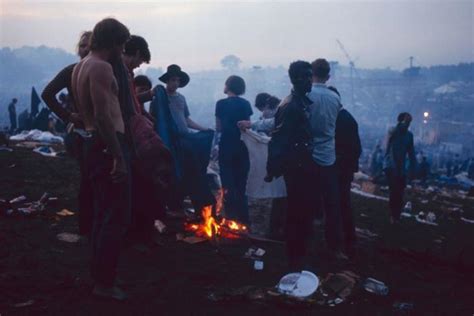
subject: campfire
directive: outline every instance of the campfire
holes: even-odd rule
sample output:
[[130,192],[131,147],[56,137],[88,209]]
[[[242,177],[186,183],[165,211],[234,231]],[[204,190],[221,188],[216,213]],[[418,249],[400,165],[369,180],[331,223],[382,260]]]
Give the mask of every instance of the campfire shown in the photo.
[[202,223],[185,223],[185,229],[188,231],[193,231],[198,236],[208,238],[219,237],[217,236],[228,238],[239,238],[243,234],[247,234],[247,227],[244,225],[233,220],[229,220],[221,216],[222,203],[223,199],[223,191],[220,190],[217,197],[216,209],[215,216],[213,216],[213,205],[206,206],[201,210],[202,219]]

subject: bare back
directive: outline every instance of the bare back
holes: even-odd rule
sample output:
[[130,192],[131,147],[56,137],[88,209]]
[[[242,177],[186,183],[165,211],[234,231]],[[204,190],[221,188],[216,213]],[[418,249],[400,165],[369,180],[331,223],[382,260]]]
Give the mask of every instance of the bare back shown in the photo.
[[112,124],[116,132],[124,133],[124,124],[118,99],[118,86],[113,73],[111,65],[102,59],[89,55],[78,63],[74,68],[72,79],[72,88],[76,101],[77,110],[81,114],[86,131],[94,131],[100,128],[100,124],[105,121]]

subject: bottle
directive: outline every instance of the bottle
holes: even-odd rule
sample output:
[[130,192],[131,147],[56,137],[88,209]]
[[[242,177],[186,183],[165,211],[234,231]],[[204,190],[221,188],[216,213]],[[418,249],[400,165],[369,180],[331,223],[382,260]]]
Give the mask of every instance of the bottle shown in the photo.
[[378,280],[372,278],[368,278],[364,281],[363,285],[364,289],[369,292],[373,293],[377,295],[385,296],[387,295],[389,290],[387,286],[382,282]]

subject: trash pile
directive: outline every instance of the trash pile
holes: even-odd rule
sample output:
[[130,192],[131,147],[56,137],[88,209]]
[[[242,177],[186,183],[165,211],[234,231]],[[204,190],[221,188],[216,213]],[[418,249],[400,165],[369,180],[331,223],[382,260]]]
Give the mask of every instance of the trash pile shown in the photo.
[[298,305],[311,306],[316,305],[332,307],[347,301],[360,284],[360,277],[352,271],[344,271],[337,273],[329,273],[324,279],[320,280],[314,272],[303,270],[304,271],[290,273],[283,276],[274,288],[261,288],[254,286],[247,286],[236,289],[232,289],[218,290],[208,293],[207,298],[212,301],[249,300],[251,301],[270,302],[277,300],[292,305]]
[[46,191],[39,200],[32,202],[28,202],[26,196],[22,195],[8,201],[9,200],[0,199],[0,215],[8,216],[23,215],[30,215],[42,213],[45,209],[47,205],[50,205],[56,201],[57,201],[57,197],[50,197]]
[[254,270],[263,270],[264,266],[264,264],[263,257],[266,252],[264,249],[255,247],[250,247],[244,255],[244,258],[247,258],[253,260],[253,266]]
[[22,131],[21,133],[11,136],[10,139],[12,141],[33,141],[43,143],[52,143],[61,144],[64,142],[62,137],[56,136],[49,132],[42,131],[34,129],[35,130],[26,131]]
[[433,212],[426,212],[421,211],[415,214],[412,211],[412,206],[411,202],[407,202],[405,206],[404,211],[400,214],[401,216],[406,218],[410,218],[414,217],[417,222],[420,223],[429,225],[433,226],[437,226],[439,225],[436,221],[437,218],[435,213]]

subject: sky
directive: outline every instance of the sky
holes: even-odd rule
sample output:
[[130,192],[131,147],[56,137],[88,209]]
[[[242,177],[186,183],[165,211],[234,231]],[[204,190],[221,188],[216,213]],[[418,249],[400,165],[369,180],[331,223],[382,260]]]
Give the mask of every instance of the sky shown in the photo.
[[221,68],[220,61],[225,55],[235,54],[242,60],[245,67],[287,65],[292,61],[299,59],[311,61],[320,57],[338,61],[342,64],[348,64],[348,60],[335,40],[339,39],[358,68],[387,68],[402,69],[408,66],[408,56],[415,56],[415,65],[453,64],[474,61],[474,1],[444,0],[405,1],[395,0],[361,1],[340,0],[326,1],[225,1],[157,1],[131,0],[127,1],[109,0],[82,1],[0,0],[0,47],[14,47],[43,45],[60,48],[73,53],[81,31],[92,29],[95,23],[106,17],[115,17],[130,28],[131,33],[143,36],[149,43],[152,57],[151,66],[164,68],[171,63],[178,63],[184,70],[195,71]]

